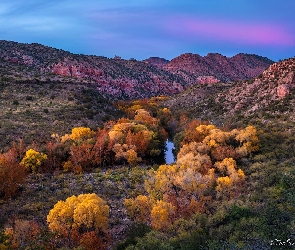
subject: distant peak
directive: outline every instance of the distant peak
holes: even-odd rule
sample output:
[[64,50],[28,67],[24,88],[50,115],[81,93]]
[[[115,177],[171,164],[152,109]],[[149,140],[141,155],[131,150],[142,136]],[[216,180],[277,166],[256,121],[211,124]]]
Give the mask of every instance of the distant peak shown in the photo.
[[142,61],[148,64],[152,65],[159,68],[162,68],[170,62],[169,60],[159,57],[151,57]]

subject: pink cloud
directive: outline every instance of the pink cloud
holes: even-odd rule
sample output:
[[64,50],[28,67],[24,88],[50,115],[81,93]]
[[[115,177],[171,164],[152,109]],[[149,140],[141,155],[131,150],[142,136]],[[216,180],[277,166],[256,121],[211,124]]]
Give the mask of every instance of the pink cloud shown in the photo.
[[290,46],[295,45],[295,37],[290,34],[287,30],[277,25],[271,24],[246,23],[235,21],[229,21],[200,18],[189,18],[179,17],[174,19],[170,19],[166,24],[166,28],[171,34],[194,38],[198,38],[202,37],[231,42],[237,42],[246,44],[261,45],[284,45]]

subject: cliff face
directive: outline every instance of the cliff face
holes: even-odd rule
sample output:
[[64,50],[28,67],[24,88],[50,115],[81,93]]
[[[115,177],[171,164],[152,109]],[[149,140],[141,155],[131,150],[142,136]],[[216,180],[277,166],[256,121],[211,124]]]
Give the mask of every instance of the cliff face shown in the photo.
[[270,65],[271,61],[267,59],[253,55],[240,54],[232,58],[228,58],[219,54],[209,54],[204,57],[194,54],[184,54],[170,61],[157,57],[153,57],[143,61],[136,61],[135,59],[127,60],[116,57],[112,59],[99,56],[76,55],[65,51],[52,48],[37,44],[26,44],[4,41],[0,41],[0,63],[2,67],[1,75],[19,80],[20,78],[58,81],[89,84],[95,84],[98,90],[102,95],[110,97],[114,99],[133,99],[142,98],[160,95],[171,95],[176,94],[191,86],[201,83],[216,83],[220,81],[228,82],[236,80],[243,80],[260,74],[264,69]]

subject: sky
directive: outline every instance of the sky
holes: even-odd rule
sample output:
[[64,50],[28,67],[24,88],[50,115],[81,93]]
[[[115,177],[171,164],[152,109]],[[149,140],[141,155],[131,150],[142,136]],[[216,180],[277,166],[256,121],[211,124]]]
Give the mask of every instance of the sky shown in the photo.
[[210,53],[218,53],[230,57],[240,53],[246,53],[255,54],[267,57],[275,61],[295,57],[295,1],[291,0],[82,0],[0,0],[0,40],[5,40],[26,43],[37,43],[79,54],[105,56],[111,58],[116,55],[126,59],[134,58],[138,60],[143,60],[153,56],[161,57],[170,60],[184,53],[194,53],[204,56]]

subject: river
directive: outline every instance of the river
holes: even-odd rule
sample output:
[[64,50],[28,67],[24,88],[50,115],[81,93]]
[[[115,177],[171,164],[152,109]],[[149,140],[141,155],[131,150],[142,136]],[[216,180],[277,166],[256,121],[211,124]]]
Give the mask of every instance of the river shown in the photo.
[[170,142],[167,138],[166,143],[166,149],[164,153],[165,155],[165,162],[166,164],[170,164],[175,162],[175,159],[173,154],[174,144],[171,140]]

